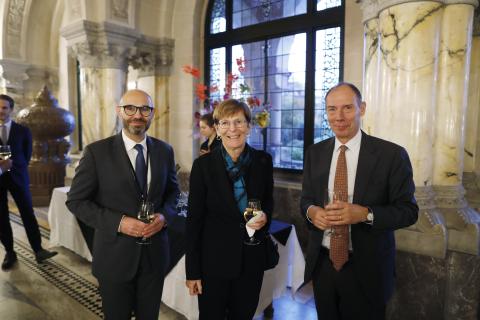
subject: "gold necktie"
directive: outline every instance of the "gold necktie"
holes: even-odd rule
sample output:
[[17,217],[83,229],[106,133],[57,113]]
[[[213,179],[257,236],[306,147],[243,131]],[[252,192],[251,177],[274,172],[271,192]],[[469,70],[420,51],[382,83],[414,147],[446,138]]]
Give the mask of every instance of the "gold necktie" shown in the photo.
[[[334,226],[330,241],[330,253],[329,255],[335,269],[339,271],[348,260],[349,236],[349,225],[342,225],[340,226]],[[341,150],[338,157],[334,182],[334,192],[338,194],[338,199],[345,202],[348,202],[348,179],[347,166],[345,154],[347,147],[343,145],[339,147]]]

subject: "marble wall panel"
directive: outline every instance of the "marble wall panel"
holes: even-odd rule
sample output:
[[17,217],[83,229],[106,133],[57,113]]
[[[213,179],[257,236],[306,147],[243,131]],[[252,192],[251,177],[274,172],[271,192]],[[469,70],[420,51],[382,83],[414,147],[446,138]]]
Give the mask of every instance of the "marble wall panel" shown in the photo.
[[364,26],[364,63],[363,96],[363,100],[366,102],[367,106],[366,112],[362,120],[362,129],[368,133],[368,134],[375,135],[376,122],[377,118],[375,116],[379,110],[378,97],[380,92],[377,88],[379,84],[379,77],[378,73],[380,69],[379,66],[380,62],[379,39],[378,19],[376,18],[366,22]]
[[464,154],[464,171],[469,172],[475,172],[480,173],[480,110],[480,36],[474,36],[472,40],[471,58],[470,65],[469,84],[468,101],[466,115],[466,128]]
[[432,182],[432,161],[431,156],[434,137],[434,127],[432,123],[435,117],[434,109],[435,101],[436,62],[438,46],[437,42],[442,14],[441,3],[424,1],[393,6],[382,11],[379,15],[380,47],[381,59],[376,87],[371,89],[380,92],[376,107],[372,107],[375,111],[375,131],[376,135],[404,146],[408,150],[414,170],[415,185],[429,186]]
[[473,6],[459,4],[446,6],[443,13],[440,49],[438,67],[438,83],[435,126],[436,126],[436,136],[434,148],[434,164],[433,181],[435,185],[444,186],[451,186],[461,184],[463,169],[465,115],[468,90],[469,56],[471,47],[471,37],[473,17]]
[[115,112],[115,106],[117,106],[126,86],[126,73],[119,69],[103,69],[86,67],[80,69],[80,86],[82,121],[82,138],[84,147],[90,143],[110,136],[118,131],[120,127],[120,123]]

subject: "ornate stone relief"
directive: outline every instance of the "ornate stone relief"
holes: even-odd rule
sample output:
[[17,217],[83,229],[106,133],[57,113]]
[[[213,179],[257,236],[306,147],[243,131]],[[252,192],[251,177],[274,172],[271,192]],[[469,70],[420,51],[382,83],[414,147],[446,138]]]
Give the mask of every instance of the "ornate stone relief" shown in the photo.
[[8,9],[7,20],[7,37],[6,42],[7,46],[6,51],[7,56],[15,58],[19,58],[21,54],[20,50],[21,46],[21,34],[26,0],[10,0]]
[[111,4],[112,12],[113,17],[121,20],[128,21],[128,0],[111,0]]
[[135,43],[139,37],[138,32],[128,27],[121,26],[106,22],[102,24],[89,21],[80,21],[64,28],[61,33],[69,42],[69,48],[74,55],[80,60],[81,67],[112,68],[126,70],[127,66],[127,57],[135,52]]
[[137,52],[129,58],[129,63],[134,69],[138,69],[140,72],[140,76],[163,75],[170,75],[170,68],[173,62],[174,39],[163,38],[161,39],[144,38],[137,43]]

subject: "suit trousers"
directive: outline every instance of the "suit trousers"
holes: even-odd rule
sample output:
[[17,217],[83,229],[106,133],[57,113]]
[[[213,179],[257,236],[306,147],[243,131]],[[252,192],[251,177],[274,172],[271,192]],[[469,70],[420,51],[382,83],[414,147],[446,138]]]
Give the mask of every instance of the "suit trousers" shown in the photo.
[[33,210],[31,194],[28,186],[16,185],[8,175],[11,174],[7,172],[0,176],[0,239],[7,252],[13,252],[13,234],[10,222],[9,215],[7,191],[9,190],[17,206],[30,244],[33,251],[36,252],[41,249],[41,237],[38,224]]
[[199,310],[199,320],[250,320],[254,317],[258,302],[263,280],[263,271],[254,273],[242,273],[238,278],[232,279],[224,279],[212,277],[204,277],[202,280],[202,294],[198,296]]
[[335,270],[329,256],[329,252],[327,248],[322,247],[313,274],[313,281],[314,295],[318,318],[320,320],[377,320],[384,319],[385,315],[385,304],[380,301],[373,303],[368,299],[354,271],[355,257],[354,253],[349,256],[349,259],[339,272]]
[[143,246],[137,273],[132,280],[125,282],[112,282],[99,279],[99,288],[102,301],[102,307],[105,320],[130,320],[133,310],[137,320],[158,320],[165,274],[152,271],[148,247]]

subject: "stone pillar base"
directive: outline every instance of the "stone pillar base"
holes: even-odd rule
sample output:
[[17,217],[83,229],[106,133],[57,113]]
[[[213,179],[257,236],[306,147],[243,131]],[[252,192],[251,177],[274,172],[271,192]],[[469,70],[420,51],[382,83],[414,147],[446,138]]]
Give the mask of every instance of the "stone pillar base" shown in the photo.
[[480,217],[479,213],[471,208],[465,198],[465,190],[461,184],[454,186],[434,186],[434,190],[436,194],[436,203],[439,210],[445,218],[446,225],[448,229],[448,249],[478,256],[480,252]]

